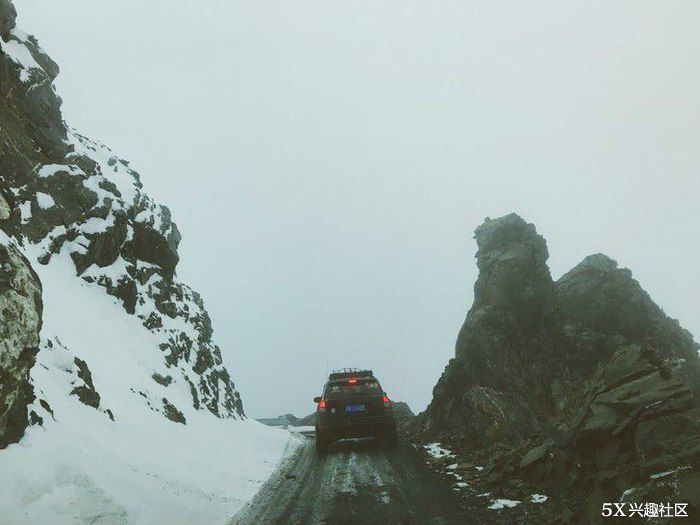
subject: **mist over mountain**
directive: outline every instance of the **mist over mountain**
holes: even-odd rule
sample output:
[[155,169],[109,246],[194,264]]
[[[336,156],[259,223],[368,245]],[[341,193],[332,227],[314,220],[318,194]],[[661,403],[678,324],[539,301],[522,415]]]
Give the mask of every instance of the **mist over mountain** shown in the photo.
[[[64,100],[63,115],[83,134],[103,141],[143,173],[144,188],[170,207],[185,237],[179,246],[178,276],[204,296],[224,359],[236,364],[233,372],[248,415],[262,417],[286,413],[305,414],[329,369],[345,366],[369,367],[380,374],[389,393],[419,411],[426,407],[471,301],[478,268],[469,262],[476,246],[468,233],[487,216],[496,217],[517,210],[554,246],[548,264],[555,280],[591,253],[606,253],[634,271],[635,277],[665,311],[694,333],[700,333],[694,290],[700,289],[700,245],[676,241],[693,238],[700,219],[697,138],[700,119],[698,34],[700,6],[624,0],[613,8],[603,1],[556,4],[470,0],[447,4],[413,0],[269,4],[258,2],[215,2],[195,8],[183,0],[71,1],[70,17],[61,1],[23,0],[19,21],[34,31],[63,70],[55,82]],[[257,378],[263,375],[280,384],[294,377],[297,386],[282,399]]]

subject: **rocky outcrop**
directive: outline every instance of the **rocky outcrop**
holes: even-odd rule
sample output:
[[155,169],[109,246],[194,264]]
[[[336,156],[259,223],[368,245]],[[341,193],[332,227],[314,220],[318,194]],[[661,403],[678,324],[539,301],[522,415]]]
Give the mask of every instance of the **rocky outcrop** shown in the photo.
[[694,341],[691,334],[680,326],[677,320],[668,318],[633,277],[630,270],[618,267],[617,262],[602,254],[596,254],[588,257],[557,281],[556,288],[567,340],[575,347],[571,354],[573,369],[590,375],[598,364],[609,359],[621,346],[633,344],[654,347],[663,359],[681,361],[681,371],[684,381],[692,385],[697,394],[700,390],[700,362],[697,357],[699,346]]
[[447,432],[466,442],[482,444],[521,439],[540,429],[554,409],[552,384],[560,384],[564,376],[559,373],[566,358],[566,343],[556,308],[556,290],[546,264],[548,256],[546,243],[533,226],[514,214],[494,220],[488,220],[475,231],[479,276],[474,288],[474,303],[458,336],[455,357],[448,365],[433,392],[433,400],[422,419],[425,434],[437,436]]
[[76,357],[74,359],[74,363],[77,369],[77,380],[81,383],[74,386],[70,393],[72,395],[76,395],[82,403],[93,408],[98,409],[100,405],[101,397],[96,390],[93,382],[91,373],[86,362]]
[[[178,248],[181,237],[168,208],[155,202],[143,192],[139,174],[107,147],[68,128],[62,120],[59,98],[52,83],[59,71],[58,67],[39,46],[37,40],[14,27],[15,11],[9,0],[0,0],[0,98],[0,172],[6,183],[6,196],[16,202],[11,211],[0,205],[0,216],[7,216],[1,229],[32,250],[41,265],[52,264],[53,259],[69,257],[78,277],[120,300],[126,314],[136,315],[158,339],[163,356],[163,374],[173,377],[173,388],[189,390],[193,407],[211,412],[219,417],[237,417],[243,415],[241,399],[222,360],[220,350],[213,341],[211,321],[200,296],[177,278]],[[151,406],[161,405],[160,397],[149,400]]]
[[[35,361],[35,356],[38,351],[42,314],[41,285],[38,278],[25,258],[14,243],[0,229],[0,449],[20,439],[30,421],[28,406],[34,399],[33,389],[29,379],[29,372]],[[11,208],[6,199],[0,193],[0,225],[10,216]]]
[[[656,305],[627,269],[619,269],[616,262],[600,253],[588,257],[554,284],[546,267],[547,250],[543,239],[519,217],[511,215],[484,223],[476,230],[478,275],[474,301],[457,341],[456,353],[435,388],[433,401],[414,427],[422,440],[440,440],[458,453],[457,462],[488,464],[469,481],[482,492],[498,492],[500,496],[519,500],[531,493],[544,491],[566,505],[551,504],[535,518],[539,521],[567,522],[580,515],[585,522],[598,522],[603,502],[687,501],[695,513],[699,512],[700,456],[699,350],[691,335]],[[530,522],[535,519],[530,509],[509,515],[510,522]]]
[[578,514],[586,523],[601,523],[600,511],[604,502],[619,501],[637,504],[653,501],[687,502],[693,516],[700,511],[700,493],[697,489],[700,477],[700,409],[678,360],[666,360],[651,348],[632,345],[620,349],[603,365],[599,366],[588,386],[576,397],[579,408],[567,416],[556,430],[547,435],[537,437],[523,446],[493,457],[485,479],[487,487],[497,491],[518,481],[522,492],[544,490],[559,501],[569,499],[568,507],[580,507]]
[[17,14],[15,9],[10,0],[0,0],[0,36],[5,42],[9,39],[11,35],[10,31],[14,28]]

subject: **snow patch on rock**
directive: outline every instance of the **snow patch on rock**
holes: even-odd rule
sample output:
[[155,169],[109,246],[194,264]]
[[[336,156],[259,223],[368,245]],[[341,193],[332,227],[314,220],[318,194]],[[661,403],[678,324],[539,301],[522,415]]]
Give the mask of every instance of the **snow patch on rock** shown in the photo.
[[55,202],[53,198],[49,195],[38,191],[36,195],[37,199],[37,204],[41,210],[47,210],[55,206]]
[[517,500],[501,499],[494,499],[488,507],[488,509],[494,510],[498,510],[506,508],[513,508],[520,504],[521,502]]

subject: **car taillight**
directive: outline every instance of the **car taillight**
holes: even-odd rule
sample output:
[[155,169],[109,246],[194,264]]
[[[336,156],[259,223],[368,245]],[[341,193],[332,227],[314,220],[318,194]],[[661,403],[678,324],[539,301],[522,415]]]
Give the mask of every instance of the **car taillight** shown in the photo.
[[323,399],[319,402],[318,407],[318,412],[325,412],[326,410],[326,401]]
[[382,399],[382,401],[384,405],[385,408],[390,408],[391,406],[391,402],[389,398],[385,395],[384,395]]

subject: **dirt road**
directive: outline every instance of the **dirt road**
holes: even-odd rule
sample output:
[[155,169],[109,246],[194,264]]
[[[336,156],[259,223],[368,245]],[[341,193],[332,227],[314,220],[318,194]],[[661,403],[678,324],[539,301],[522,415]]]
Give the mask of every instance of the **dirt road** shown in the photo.
[[291,525],[300,524],[461,524],[473,522],[458,505],[453,493],[433,474],[422,466],[419,454],[407,446],[401,446],[395,450],[386,450],[372,440],[343,441],[334,445],[325,457],[316,456],[314,442],[307,438],[307,443],[285,461],[252,501],[231,520],[230,525],[277,524]]

